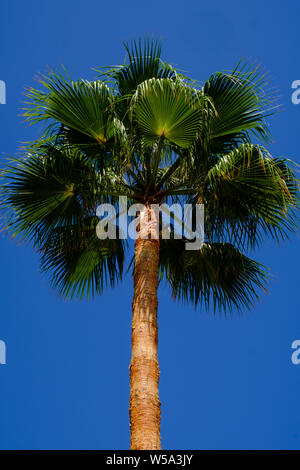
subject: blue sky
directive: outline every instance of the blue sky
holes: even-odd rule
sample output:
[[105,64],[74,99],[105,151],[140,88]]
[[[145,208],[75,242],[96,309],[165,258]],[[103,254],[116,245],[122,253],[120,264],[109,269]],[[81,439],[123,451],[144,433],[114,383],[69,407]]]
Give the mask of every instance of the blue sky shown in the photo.
[[[291,82],[300,78],[299,44],[300,6],[296,0],[285,2],[273,0],[243,2],[234,0],[206,2],[192,0],[186,3],[166,0],[113,2],[39,1],[3,2],[0,7],[0,42],[1,46],[0,79],[7,83],[7,105],[0,105],[0,145],[1,165],[6,154],[15,155],[20,142],[38,137],[39,128],[27,128],[20,117],[25,86],[33,85],[36,73],[64,64],[73,78],[96,76],[91,67],[121,63],[125,57],[121,41],[148,35],[160,37],[163,42],[163,58],[184,70],[192,77],[204,81],[215,71],[232,69],[242,56],[263,65],[279,89],[283,112],[269,119],[275,143],[268,147],[274,156],[287,156],[300,163],[299,136],[300,107],[291,103]],[[132,282],[129,275],[121,286],[90,302],[62,301],[39,272],[39,259],[28,247],[17,244],[0,234],[1,265],[0,338],[7,344],[7,365],[0,365],[0,449],[126,449],[129,445],[128,409]],[[280,247],[269,241],[252,256],[273,269],[274,277],[269,293],[252,312],[227,318],[209,315],[188,305],[177,304],[171,299],[168,287],[161,285],[159,291],[159,353],[161,372],[160,395],[162,403],[162,444],[164,449],[300,449],[300,367],[291,363],[291,343],[300,337],[299,286],[299,258],[300,238],[298,234]]]

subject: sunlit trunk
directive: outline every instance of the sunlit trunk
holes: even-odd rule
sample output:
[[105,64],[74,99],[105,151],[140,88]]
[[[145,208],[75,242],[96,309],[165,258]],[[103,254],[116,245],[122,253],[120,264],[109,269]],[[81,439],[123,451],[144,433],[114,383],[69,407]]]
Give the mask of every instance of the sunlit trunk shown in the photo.
[[157,310],[158,304],[157,295],[159,259],[159,239],[144,239],[138,238],[135,243],[134,291],[134,295],[132,309],[133,313],[132,324],[132,355],[130,367],[130,380],[131,384],[130,397],[130,416],[131,450],[154,450],[161,449],[160,436],[160,405],[158,388],[159,380],[159,367],[157,353],[158,332],[157,319]]

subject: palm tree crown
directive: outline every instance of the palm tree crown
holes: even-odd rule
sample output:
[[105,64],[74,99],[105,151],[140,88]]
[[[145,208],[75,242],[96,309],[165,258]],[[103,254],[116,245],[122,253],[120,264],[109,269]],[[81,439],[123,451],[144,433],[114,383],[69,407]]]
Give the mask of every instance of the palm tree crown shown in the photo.
[[[9,210],[10,217],[7,224],[14,233],[20,233],[35,244],[40,253],[42,270],[50,274],[52,284],[66,297],[101,294],[107,282],[112,285],[121,277],[126,246],[122,240],[99,240],[96,236],[96,208],[100,202],[116,203],[118,195],[126,195],[131,202],[160,203],[167,201],[203,203],[205,208],[205,244],[198,253],[184,251],[184,240],[165,240],[160,245],[160,271],[170,283],[175,297],[224,309],[249,307],[266,280],[265,268],[242,254],[243,250],[255,247],[268,235],[277,239],[286,237],[288,232],[295,229],[295,211],[298,207],[298,183],[286,159],[272,158],[263,145],[270,135],[264,119],[274,106],[273,96],[268,95],[264,76],[259,69],[241,64],[231,73],[214,73],[201,88],[177,72],[172,66],[161,61],[161,48],[158,42],[147,40],[126,45],[127,64],[105,70],[97,81],[73,81],[65,74],[53,72],[39,80],[44,90],[29,89],[25,115],[28,122],[46,121],[48,125],[42,138],[30,146],[25,157],[6,169],[7,182],[3,186],[2,205]],[[258,143],[251,143],[253,137]]]

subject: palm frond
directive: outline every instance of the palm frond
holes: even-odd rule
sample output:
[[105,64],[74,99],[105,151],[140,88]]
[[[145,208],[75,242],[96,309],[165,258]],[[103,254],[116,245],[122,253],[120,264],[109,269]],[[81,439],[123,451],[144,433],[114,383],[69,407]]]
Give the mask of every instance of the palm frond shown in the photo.
[[223,240],[227,238],[233,243],[243,248],[253,247],[263,240],[263,236],[268,235],[277,240],[285,238],[290,233],[296,230],[298,225],[299,195],[299,182],[289,165],[287,160],[272,158],[264,148],[256,145],[244,144],[223,157],[209,170],[200,190],[200,199],[205,204],[206,218],[206,234],[213,240]]
[[126,50],[128,63],[121,66],[113,72],[112,76],[116,80],[119,93],[123,96],[127,96],[134,92],[140,84],[146,80],[153,78],[176,78],[176,70],[169,64],[163,63],[161,60],[161,42],[149,39],[134,41],[131,43],[123,43]]
[[97,174],[95,165],[88,160],[78,149],[70,148],[59,148],[48,143],[33,147],[35,152],[23,159],[15,161],[4,170],[0,201],[3,212],[8,211],[9,215],[5,220],[7,229],[15,235],[22,235],[38,244],[43,239],[48,237],[50,232],[57,226],[62,226],[76,223],[83,218],[95,213],[97,205],[102,198],[106,202],[111,200],[109,191],[115,183],[112,169]]
[[132,100],[132,107],[134,119],[148,143],[152,144],[160,138],[164,138],[180,147],[186,148],[190,146],[196,137],[201,124],[201,114],[205,98],[197,91],[185,85],[181,82],[176,82],[169,79],[150,79],[139,85],[135,94]]
[[217,244],[206,244],[198,251],[191,251],[185,250],[185,240],[161,240],[160,265],[161,275],[165,277],[171,286],[173,295],[176,300],[191,301],[195,306],[203,304],[206,309],[212,308],[214,311],[218,310],[226,312],[231,311],[234,306],[237,310],[250,309],[255,301],[259,300],[258,291],[264,291],[268,277],[266,268],[262,265],[244,255],[230,244],[223,243]]
[[216,111],[216,115],[212,117],[210,124],[210,133],[211,149],[213,153],[231,149],[242,142],[249,141],[249,133],[253,134],[264,142],[268,140],[270,134],[265,119],[269,115],[276,109],[276,98],[274,92],[267,89],[269,85],[265,73],[258,67],[253,67],[247,63],[241,62],[232,73],[226,73],[218,72],[213,74],[205,84],[203,90],[213,101]]
[[101,295],[105,287],[109,286],[112,287],[122,278],[124,255],[124,244],[122,240],[113,240],[109,239],[103,240],[99,240],[96,236],[96,230],[97,218],[86,219],[84,224],[76,225],[70,225],[62,227],[56,227],[45,241],[40,245],[39,249],[41,257],[41,266],[42,272],[48,275],[52,287],[56,288],[61,296],[68,299],[75,298],[92,298],[97,295]]
[[31,88],[27,93],[29,100],[27,103],[27,108],[24,114],[28,122],[33,123],[50,119],[60,123],[69,128],[93,139],[99,144],[102,145],[115,134],[116,127],[114,121],[115,117],[112,110],[113,95],[105,83],[98,80],[91,82],[86,80],[72,81],[61,74],[57,72],[52,71],[48,76],[44,76],[40,81],[46,90],[42,91]]

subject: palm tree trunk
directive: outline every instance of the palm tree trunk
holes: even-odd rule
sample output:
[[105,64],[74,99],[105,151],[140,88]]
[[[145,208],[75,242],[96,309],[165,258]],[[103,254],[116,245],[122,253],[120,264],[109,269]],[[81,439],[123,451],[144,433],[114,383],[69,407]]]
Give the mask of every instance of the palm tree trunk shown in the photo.
[[130,379],[131,385],[129,414],[130,412],[131,450],[161,450],[160,435],[160,405],[158,388],[159,380],[159,367],[157,353],[158,332],[157,319],[157,310],[158,304],[157,295],[159,259],[159,239],[144,239],[138,238],[135,243],[134,291],[134,295],[132,308],[133,312],[132,327],[132,356],[130,366]]

